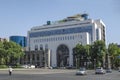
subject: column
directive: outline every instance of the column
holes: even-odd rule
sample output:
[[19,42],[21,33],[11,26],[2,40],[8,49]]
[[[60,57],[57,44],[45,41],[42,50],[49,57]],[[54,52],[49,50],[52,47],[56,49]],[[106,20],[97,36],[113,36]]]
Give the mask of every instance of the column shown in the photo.
[[50,49],[48,49],[48,66],[50,69]]
[[73,54],[72,56],[73,52],[72,49],[68,49],[70,50],[69,53],[69,66],[73,66]]

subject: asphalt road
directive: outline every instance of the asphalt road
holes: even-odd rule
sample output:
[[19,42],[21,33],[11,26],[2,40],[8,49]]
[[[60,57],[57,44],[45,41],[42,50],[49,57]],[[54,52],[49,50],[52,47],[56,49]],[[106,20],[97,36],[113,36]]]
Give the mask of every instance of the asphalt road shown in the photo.
[[52,70],[48,69],[31,69],[33,70],[29,69],[25,69],[21,70],[14,70],[12,75],[10,76],[8,75],[8,71],[6,70],[0,70],[0,80],[120,80],[120,72],[116,71],[111,72],[113,73],[108,73],[101,75],[96,75],[94,72],[94,70],[90,70],[86,71],[89,73],[87,75],[83,76],[77,76],[75,75],[76,71],[77,70],[72,70],[56,69],[50,69]]

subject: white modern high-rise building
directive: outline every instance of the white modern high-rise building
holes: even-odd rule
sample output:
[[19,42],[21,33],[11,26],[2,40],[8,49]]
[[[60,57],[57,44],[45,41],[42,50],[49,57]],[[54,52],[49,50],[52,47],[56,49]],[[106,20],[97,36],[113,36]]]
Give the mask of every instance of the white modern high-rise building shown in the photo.
[[[62,20],[54,22],[55,23],[48,21],[46,25],[33,27],[29,32],[28,30],[28,41],[27,39],[28,45],[28,51],[44,51],[48,50],[47,53],[47,66],[55,66],[59,67],[72,66],[73,64],[73,51],[72,51],[74,47],[78,44],[86,45],[87,44],[92,44],[94,41],[99,40],[104,40],[105,42],[105,24],[100,19],[96,20],[86,18],[89,16],[86,14],[79,14],[77,15],[68,17]],[[37,59],[32,61],[35,61],[31,63],[37,64],[36,63],[40,65],[42,62],[41,63],[39,59],[41,58],[40,56],[38,59],[34,58]],[[37,54],[42,54],[41,52]],[[35,54],[34,52],[34,55],[37,55]]]

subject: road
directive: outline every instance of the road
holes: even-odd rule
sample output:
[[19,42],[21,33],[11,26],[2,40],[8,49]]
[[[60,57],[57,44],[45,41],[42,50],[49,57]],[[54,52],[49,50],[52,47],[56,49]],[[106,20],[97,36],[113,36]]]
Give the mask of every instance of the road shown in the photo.
[[90,70],[86,71],[89,73],[87,75],[83,76],[76,76],[76,74],[75,76],[76,70],[72,70],[58,69],[25,69],[21,70],[17,69],[19,70],[14,70],[12,75],[10,76],[8,75],[8,71],[6,70],[0,70],[0,80],[120,80],[120,72],[116,71],[111,72],[113,73],[108,73],[101,75],[96,75],[94,72],[94,70]]

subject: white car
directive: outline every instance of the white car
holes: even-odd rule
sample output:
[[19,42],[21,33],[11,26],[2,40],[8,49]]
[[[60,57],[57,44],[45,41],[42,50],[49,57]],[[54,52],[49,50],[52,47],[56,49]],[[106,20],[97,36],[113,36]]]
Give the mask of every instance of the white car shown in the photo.
[[84,68],[80,68],[76,73],[76,75],[86,75],[87,73],[86,69]]
[[31,65],[30,68],[33,68],[31,69],[35,68],[35,65]]
[[31,65],[27,64],[29,65],[23,65],[20,67],[27,68],[33,68],[31,69],[35,68],[35,65]]
[[96,74],[105,74],[105,70],[101,67],[97,67],[99,68],[96,68],[95,73]]
[[21,67],[24,68],[28,68],[30,66],[26,65],[22,65]]

